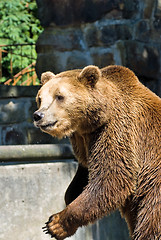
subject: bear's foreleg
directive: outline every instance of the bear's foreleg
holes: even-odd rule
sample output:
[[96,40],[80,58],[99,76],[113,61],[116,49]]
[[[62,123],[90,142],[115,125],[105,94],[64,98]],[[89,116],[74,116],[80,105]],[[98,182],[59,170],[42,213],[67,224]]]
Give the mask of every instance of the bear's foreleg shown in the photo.
[[[98,219],[106,215],[111,211],[116,209],[121,193],[117,192],[117,194],[115,194],[115,204],[113,201],[113,204],[110,203],[107,194],[105,197],[104,192],[107,192],[107,189],[103,189],[105,188],[105,186],[99,179],[95,179],[95,182],[89,183],[84,191],[72,202],[62,211],[58,213],[51,216],[46,224],[45,230],[44,231],[54,237],[58,240],[62,240],[72,235],[76,232],[77,228],[88,224],[88,223],[92,223]],[[110,193],[112,194],[110,189],[109,188]]]

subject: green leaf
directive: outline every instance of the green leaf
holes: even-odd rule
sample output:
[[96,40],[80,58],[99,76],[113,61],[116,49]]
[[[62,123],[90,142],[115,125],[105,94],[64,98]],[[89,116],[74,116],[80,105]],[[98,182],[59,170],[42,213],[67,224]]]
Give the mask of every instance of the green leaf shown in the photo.
[[[18,1],[14,0],[0,0],[0,44],[14,44],[35,43],[39,35],[42,31],[42,28],[38,19],[37,18],[37,6],[35,0],[22,0]],[[11,76],[11,69],[10,65],[12,61],[12,66],[13,70],[12,74],[16,74],[23,68],[27,67],[35,59],[31,59],[31,51],[32,53],[32,58],[36,58],[36,53],[35,49],[31,50],[31,46],[25,46],[21,47],[15,46],[17,47],[3,47],[3,49],[9,53],[2,53],[2,71],[4,79],[9,79]],[[23,57],[19,56],[23,54]],[[12,54],[11,52],[12,49]]]

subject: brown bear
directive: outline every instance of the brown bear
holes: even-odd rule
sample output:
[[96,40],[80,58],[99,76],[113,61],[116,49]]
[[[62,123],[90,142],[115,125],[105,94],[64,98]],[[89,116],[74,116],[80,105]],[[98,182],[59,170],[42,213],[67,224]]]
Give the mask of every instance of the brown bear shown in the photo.
[[127,68],[120,66],[110,66],[100,69],[95,66],[88,66],[81,70],[74,70],[68,71],[55,75],[50,72],[43,73],[41,81],[43,85],[38,92],[37,97],[38,110],[34,114],[35,125],[45,132],[59,138],[67,136],[70,138],[74,153],[78,161],[79,165],[76,175],[67,190],[65,196],[65,200],[67,205],[64,210],[51,216],[46,224],[44,231],[59,240],[63,239],[74,234],[79,227],[91,223],[113,211],[118,208],[127,221],[132,240],[157,240],[161,239],[161,99],[144,86],[141,83],[132,71]]

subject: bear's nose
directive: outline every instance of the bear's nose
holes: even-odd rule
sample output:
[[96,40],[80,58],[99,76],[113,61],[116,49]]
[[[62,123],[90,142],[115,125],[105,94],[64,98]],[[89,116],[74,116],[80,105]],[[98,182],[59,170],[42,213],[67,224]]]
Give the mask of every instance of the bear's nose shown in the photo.
[[35,113],[34,111],[33,118],[35,122],[36,120],[36,122],[40,120],[44,117],[44,114],[42,112],[36,111]]

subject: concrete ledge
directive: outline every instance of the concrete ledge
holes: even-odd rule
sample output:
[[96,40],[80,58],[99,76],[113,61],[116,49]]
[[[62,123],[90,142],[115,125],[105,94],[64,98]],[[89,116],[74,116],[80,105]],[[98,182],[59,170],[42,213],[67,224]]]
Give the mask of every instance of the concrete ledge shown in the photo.
[[73,159],[72,147],[68,144],[36,144],[34,145],[10,145],[0,146],[0,162],[19,161],[21,162],[26,161],[41,161],[45,160],[45,161],[49,160],[64,159]]

